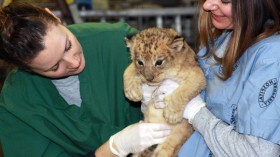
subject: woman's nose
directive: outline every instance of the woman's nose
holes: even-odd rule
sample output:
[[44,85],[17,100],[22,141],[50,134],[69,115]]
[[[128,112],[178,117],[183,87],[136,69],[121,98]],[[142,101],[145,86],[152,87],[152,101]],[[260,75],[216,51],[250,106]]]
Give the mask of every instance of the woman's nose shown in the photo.
[[218,3],[219,0],[206,0],[203,5],[203,9],[206,11],[212,11],[217,9],[218,7],[217,3]]
[[80,64],[80,60],[78,55],[67,55],[65,56],[64,57],[64,61],[67,62],[67,68],[70,69],[74,69],[78,68]]

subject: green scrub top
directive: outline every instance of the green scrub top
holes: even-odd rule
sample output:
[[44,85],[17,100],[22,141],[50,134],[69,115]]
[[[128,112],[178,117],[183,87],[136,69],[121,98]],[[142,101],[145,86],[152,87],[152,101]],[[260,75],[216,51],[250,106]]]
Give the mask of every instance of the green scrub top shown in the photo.
[[139,103],[134,103],[130,102],[125,98],[123,90],[123,72],[130,62],[129,52],[125,45],[124,37],[135,34],[138,31],[123,23],[107,24],[109,23],[84,23],[67,26],[78,39],[82,47],[86,61],[86,66],[83,72],[78,75],[80,82],[80,90],[82,101],[81,107],[72,104],[68,104],[60,95],[50,79],[23,71],[15,69],[9,75],[6,80],[0,96],[0,138],[5,157],[41,157],[45,156],[49,157],[64,156],[82,156],[93,150],[97,149],[101,145],[112,135],[128,125],[139,121],[142,117]]

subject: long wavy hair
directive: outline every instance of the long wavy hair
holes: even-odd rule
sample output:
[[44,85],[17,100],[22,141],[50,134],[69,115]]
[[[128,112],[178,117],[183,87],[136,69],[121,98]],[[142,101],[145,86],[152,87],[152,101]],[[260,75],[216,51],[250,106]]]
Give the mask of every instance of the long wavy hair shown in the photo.
[[220,59],[215,53],[215,39],[224,32],[229,30],[221,30],[217,29],[212,25],[211,18],[211,12],[203,10],[202,6],[205,0],[200,0],[199,5],[198,34],[196,45],[196,53],[202,47],[206,47],[206,53],[203,57],[215,56],[214,57],[217,63],[223,65],[223,76],[219,76],[222,80],[226,80],[232,75],[234,67],[235,62],[244,54],[245,50],[257,42],[272,35],[280,30],[280,0],[232,0],[232,12],[233,24],[232,35],[230,39],[224,56]]

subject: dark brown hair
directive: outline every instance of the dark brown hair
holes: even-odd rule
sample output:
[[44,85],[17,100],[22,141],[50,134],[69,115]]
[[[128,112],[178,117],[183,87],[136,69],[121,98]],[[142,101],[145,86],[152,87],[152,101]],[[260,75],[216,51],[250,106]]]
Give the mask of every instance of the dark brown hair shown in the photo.
[[224,80],[228,79],[232,74],[235,62],[242,56],[246,49],[255,43],[279,31],[280,29],[280,0],[232,0],[232,12],[233,24],[232,35],[230,40],[224,57],[220,58],[215,55],[215,45],[214,39],[216,38],[224,32],[224,30],[219,30],[213,27],[210,17],[210,12],[203,10],[202,6],[205,0],[200,0],[200,9],[198,27],[199,32],[196,44],[196,51],[202,46],[206,46],[206,52],[205,57],[213,55],[216,60],[219,64],[223,65],[223,70],[224,76],[220,77]]
[[2,59],[9,63],[24,69],[28,69],[28,62],[32,60],[40,51],[44,49],[43,39],[50,24],[58,24],[58,20],[44,9],[34,5],[26,3],[13,2],[7,6],[0,9],[0,30],[1,34],[0,43],[0,59]]

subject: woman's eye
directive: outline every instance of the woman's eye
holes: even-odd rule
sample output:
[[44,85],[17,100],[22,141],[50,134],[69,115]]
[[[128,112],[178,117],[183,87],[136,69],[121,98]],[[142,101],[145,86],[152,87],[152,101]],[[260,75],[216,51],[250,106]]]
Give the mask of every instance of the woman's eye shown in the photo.
[[224,4],[228,4],[231,3],[231,0],[222,0],[220,1]]
[[155,64],[155,66],[159,66],[162,65],[163,61],[164,60],[157,60]]
[[72,44],[70,40],[69,41],[66,47],[65,48],[65,52],[69,51],[72,47]]
[[53,72],[58,70],[59,66],[59,64],[50,69],[50,71],[54,71]]

